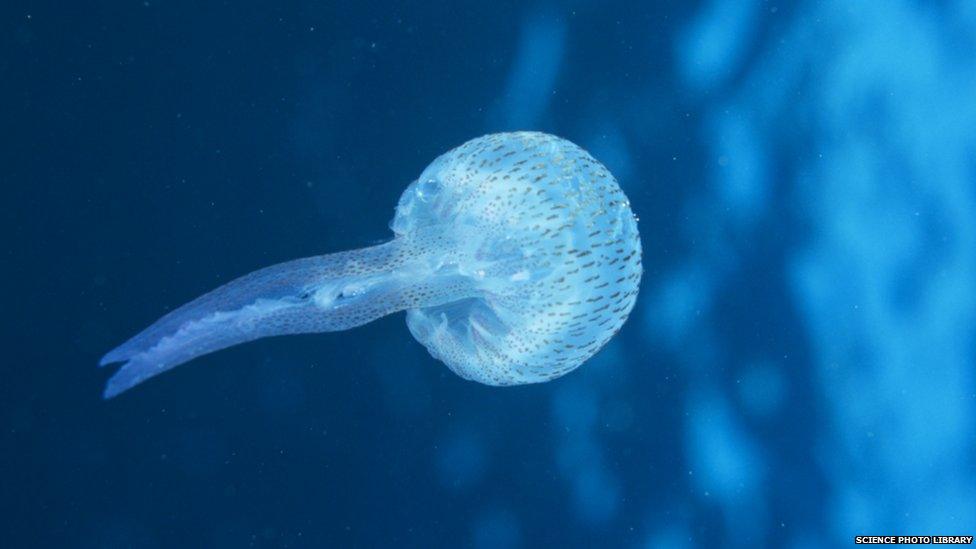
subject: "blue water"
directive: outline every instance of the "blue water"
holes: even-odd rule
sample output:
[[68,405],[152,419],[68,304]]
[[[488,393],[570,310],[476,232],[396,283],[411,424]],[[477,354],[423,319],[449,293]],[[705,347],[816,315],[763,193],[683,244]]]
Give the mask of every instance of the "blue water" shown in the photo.
[[[3,382],[0,386],[0,545],[7,547],[816,547],[848,546],[858,534],[973,535],[976,531],[976,56],[976,5],[967,0],[615,2],[166,2],[15,2],[2,7],[0,73],[3,305]],[[436,155],[479,134],[517,129],[546,131],[578,142],[612,170],[640,218],[645,272],[636,308],[620,333],[581,369],[550,383],[510,388],[488,387],[459,379],[412,339],[400,313],[348,332],[267,339],[208,355],[107,402],[100,397],[109,372],[95,368],[101,355],[164,313],[231,278],[282,260],[382,243],[400,193]]]

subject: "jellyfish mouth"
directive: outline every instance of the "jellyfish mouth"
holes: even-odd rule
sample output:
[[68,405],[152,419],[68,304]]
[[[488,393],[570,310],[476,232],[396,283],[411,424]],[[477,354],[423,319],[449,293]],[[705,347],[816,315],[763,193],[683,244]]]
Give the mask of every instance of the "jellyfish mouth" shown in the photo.
[[493,341],[506,336],[512,330],[502,319],[490,303],[490,297],[469,297],[439,306],[425,308],[420,310],[426,315],[440,320],[438,329],[451,331],[455,336],[471,337],[481,344],[489,344]]
[[450,369],[463,378],[491,385],[508,385],[526,382],[519,379],[514,379],[506,367],[513,362],[507,356],[505,343],[511,334],[513,326],[505,320],[507,316],[503,308],[492,302],[491,296],[465,298],[442,305],[408,311],[407,324],[414,337],[425,346],[434,357],[448,365]]

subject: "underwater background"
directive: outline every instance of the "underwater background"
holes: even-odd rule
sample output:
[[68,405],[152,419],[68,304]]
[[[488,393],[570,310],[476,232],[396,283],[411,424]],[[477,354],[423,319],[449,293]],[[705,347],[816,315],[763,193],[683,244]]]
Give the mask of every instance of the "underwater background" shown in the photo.
[[[4,305],[0,432],[0,511],[3,547],[158,548],[183,547],[828,547],[852,544],[854,535],[974,535],[976,516],[976,3],[966,0],[767,1],[763,0],[492,2],[15,2],[1,7],[0,103]],[[278,261],[381,243],[401,191],[438,155],[474,136],[519,128],[552,132],[579,144],[612,169],[640,218],[645,272],[636,308],[620,333],[580,370],[547,384],[497,389],[461,380],[412,339],[400,313],[352,331],[262,340],[206,356],[110,401],[100,399],[109,372],[95,368],[100,356],[165,312],[232,278]]]

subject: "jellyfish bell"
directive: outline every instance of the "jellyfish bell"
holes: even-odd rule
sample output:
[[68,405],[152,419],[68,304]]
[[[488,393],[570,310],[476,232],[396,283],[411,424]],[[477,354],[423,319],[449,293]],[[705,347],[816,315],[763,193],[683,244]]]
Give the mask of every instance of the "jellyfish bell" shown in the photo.
[[390,226],[396,235],[392,241],[368,248],[290,261],[245,275],[171,312],[103,358],[100,364],[125,363],[107,383],[106,398],[203,354],[266,336],[345,330],[400,310],[407,310],[407,325],[416,339],[461,377],[491,385],[513,385],[548,381],[575,369],[608,342],[623,324],[634,305],[641,275],[641,246],[635,219],[628,201],[610,172],[584,150],[564,139],[535,131],[493,134],[473,139],[435,159],[403,193]]
[[641,249],[636,223],[627,200],[611,173],[581,148],[564,139],[542,133],[522,132],[489,135],[469,141],[434,160],[402,195],[391,227],[399,237],[428,226],[447,226],[465,249],[454,269],[471,279],[477,295],[454,302],[407,310],[407,324],[413,336],[461,377],[492,385],[510,385],[547,381],[571,371],[599,350],[620,328],[634,304],[641,274]]

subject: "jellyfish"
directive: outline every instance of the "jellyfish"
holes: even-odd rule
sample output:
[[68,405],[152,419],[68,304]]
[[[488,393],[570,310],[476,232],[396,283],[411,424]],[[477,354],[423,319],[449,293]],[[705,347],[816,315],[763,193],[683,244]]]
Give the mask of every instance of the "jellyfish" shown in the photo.
[[631,205],[611,173],[585,150],[564,139],[537,131],[492,134],[470,140],[435,159],[403,193],[390,226],[395,238],[375,246],[288,261],[240,277],[168,313],[102,358],[100,364],[124,363],[108,382],[103,396],[107,399],[196,357],[251,340],[278,335],[339,331],[357,327],[398,311],[405,311],[409,331],[430,353],[462,378],[490,385],[503,386],[545,382],[569,373],[591,357],[618,332],[634,306],[642,273],[640,237]]

